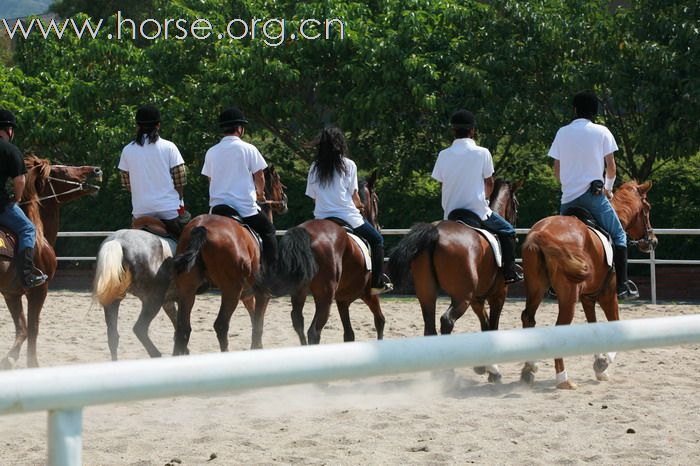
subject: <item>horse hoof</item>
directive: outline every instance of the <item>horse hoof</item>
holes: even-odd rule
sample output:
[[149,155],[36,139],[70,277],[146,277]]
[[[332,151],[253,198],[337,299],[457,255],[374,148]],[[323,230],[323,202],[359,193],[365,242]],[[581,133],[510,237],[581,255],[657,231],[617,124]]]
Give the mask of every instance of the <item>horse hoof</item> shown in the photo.
[[522,370],[520,379],[521,383],[531,386],[533,385],[535,380],[535,376],[534,371],[530,370]]
[[11,370],[15,368],[16,366],[16,360],[7,356],[0,361],[0,370]]
[[569,380],[567,380],[563,382],[556,385],[557,389],[568,390],[574,390],[578,388],[576,384],[575,384]]
[[496,384],[501,384],[502,382],[502,375],[499,373],[489,373],[488,378],[488,382]]
[[605,372],[609,365],[609,360],[605,357],[600,357],[602,358],[598,358],[594,361],[594,365],[593,367],[596,374],[602,373]]
[[609,377],[607,373],[608,372],[603,372],[599,373],[596,373],[596,379],[599,381],[609,381]]
[[474,367],[473,369],[475,373],[479,375],[483,375],[486,373],[486,369],[485,366],[480,366],[478,367]]

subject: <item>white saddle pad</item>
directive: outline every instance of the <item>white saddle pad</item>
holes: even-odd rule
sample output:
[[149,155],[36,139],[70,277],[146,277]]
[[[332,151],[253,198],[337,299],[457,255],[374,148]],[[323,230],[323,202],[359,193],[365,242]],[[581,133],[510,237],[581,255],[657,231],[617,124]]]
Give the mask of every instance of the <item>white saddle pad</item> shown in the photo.
[[595,233],[602,243],[604,248],[604,252],[606,263],[608,267],[612,267],[613,263],[613,253],[612,246],[608,238],[604,234],[597,230],[589,226],[587,227]]
[[177,244],[174,240],[161,237],[159,237],[162,245],[163,251],[163,257],[167,259],[167,258],[172,257],[175,255]]
[[369,249],[364,241],[359,237],[352,233],[348,233],[348,235],[359,247],[362,252],[363,256],[365,260],[366,270],[370,271],[372,270],[371,261],[371,254]]
[[482,235],[489,243],[494,251],[494,255],[496,263],[499,268],[502,267],[502,253],[500,243],[495,235],[487,230],[473,227],[462,222],[459,222],[464,225],[476,231]]

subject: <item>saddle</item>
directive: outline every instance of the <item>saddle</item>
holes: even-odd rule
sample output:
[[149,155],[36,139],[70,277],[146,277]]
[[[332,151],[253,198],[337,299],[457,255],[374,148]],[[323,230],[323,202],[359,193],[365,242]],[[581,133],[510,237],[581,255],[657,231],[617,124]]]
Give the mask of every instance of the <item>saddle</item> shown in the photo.
[[146,231],[160,237],[177,241],[178,237],[175,233],[169,230],[165,222],[155,217],[149,216],[145,216],[134,219],[132,223],[132,229],[137,229]]
[[353,228],[345,221],[337,217],[329,217],[324,219],[337,224],[345,230],[348,235],[358,246],[362,252],[365,260],[366,270],[371,271],[372,270],[371,261],[371,251],[369,243],[366,239],[360,236],[355,233]]
[[16,253],[16,248],[17,242],[15,233],[8,229],[4,227],[0,227],[0,256],[6,257],[11,259],[15,257]]
[[243,217],[232,207],[228,205],[223,204],[221,205],[217,205],[213,207],[210,212],[213,215],[217,215],[233,219],[237,222],[252,235],[253,238],[257,243],[261,252],[262,252],[263,248],[263,244],[262,239],[258,233],[252,228],[248,225],[244,223]]
[[496,235],[490,231],[484,228],[483,223],[478,215],[466,209],[456,209],[448,214],[448,220],[455,221],[464,225],[476,231],[484,237],[490,244],[493,250],[496,263],[499,268],[502,267],[502,251],[500,241]]
[[612,267],[613,263],[612,238],[608,232],[600,226],[593,216],[587,209],[580,207],[571,207],[565,211],[563,215],[568,216],[574,216],[580,220],[592,231],[593,231],[603,244],[606,262],[608,267]]

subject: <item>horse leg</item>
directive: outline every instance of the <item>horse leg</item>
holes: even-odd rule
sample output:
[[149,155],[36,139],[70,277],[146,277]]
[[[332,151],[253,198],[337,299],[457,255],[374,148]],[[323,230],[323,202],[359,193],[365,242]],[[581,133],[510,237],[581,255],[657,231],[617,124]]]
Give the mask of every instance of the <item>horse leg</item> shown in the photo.
[[163,304],[163,309],[171,322],[174,328],[176,328],[177,320],[177,307],[175,301],[165,301]]
[[214,324],[214,328],[219,342],[221,352],[227,352],[229,344],[228,341],[228,333],[231,317],[237,306],[241,295],[241,287],[234,286],[229,289],[223,289],[222,291],[220,309]]
[[[612,287],[599,297],[599,303],[605,314],[608,321],[615,321],[619,320],[619,307],[615,288]],[[594,360],[594,371],[596,375],[596,379],[600,381],[606,381],[610,379],[607,370],[608,366],[614,362],[616,355],[615,351],[603,354],[596,354]],[[593,321],[595,321],[595,317],[594,315]]]
[[6,304],[11,315],[15,326],[15,341],[5,357],[0,362],[0,369],[13,369],[19,358],[21,347],[24,342],[27,338],[27,324],[21,300],[21,295],[11,294],[4,294]]
[[270,298],[266,293],[257,293],[255,296],[255,306],[254,313],[251,317],[252,327],[251,349],[263,349],[262,339],[264,323],[264,319],[266,311]]
[[[454,324],[466,311],[469,306],[469,302],[465,300],[461,301],[455,300],[453,299],[450,305],[440,318],[441,326],[441,335],[450,334],[453,330]],[[478,315],[482,326],[482,330],[488,330],[488,320],[482,311],[482,315]],[[483,302],[481,309],[483,310]]]
[[195,288],[186,290],[182,289],[177,290],[179,293],[176,322],[174,337],[174,343],[173,356],[189,354],[188,344],[191,333],[191,325],[190,321],[191,315],[191,311],[195,301],[196,285]]
[[[505,300],[505,287],[503,290],[493,294],[487,298],[489,305],[488,321],[485,321],[486,317],[486,313],[484,309],[484,301],[478,300],[472,303],[472,308],[479,318],[481,323],[482,331],[498,330],[500,316]],[[477,374],[483,374],[488,371],[488,382],[501,383],[502,376],[498,367],[495,363],[491,365],[475,367],[474,370]]]
[[304,288],[304,289],[299,290],[291,296],[292,307],[291,316],[293,327],[299,338],[301,345],[307,345],[306,335],[304,331],[304,324],[303,309],[308,293],[308,289]]
[[[544,261],[540,262],[540,257],[538,252],[523,250],[523,256],[529,255],[531,257],[525,265],[525,277],[526,305],[521,315],[522,328],[533,328],[536,324],[535,315],[544,297],[544,295],[549,286],[549,281],[543,270],[545,266]],[[526,361],[521,371],[520,381],[529,385],[534,384],[535,378],[535,374],[539,369],[537,361]],[[529,261],[535,261],[535,267],[531,266]]]
[[118,331],[118,316],[121,300],[116,300],[108,305],[103,307],[105,316],[105,321],[107,328],[107,335],[108,345],[111,355],[111,359],[115,362],[118,358],[118,351],[119,339],[120,337]]
[[343,328],[343,338],[344,342],[352,342],[355,340],[355,336],[350,319],[349,314],[349,309],[350,303],[346,301],[341,301],[337,300],[336,302],[341,320]]
[[432,260],[428,252],[423,252],[412,262],[411,267],[416,295],[419,301],[424,322],[424,336],[437,335],[435,319],[436,309],[436,303],[438,292],[438,284],[432,270],[433,270]]
[[37,341],[39,328],[40,314],[44,304],[48,291],[48,283],[44,285],[30,289],[27,293],[27,367],[38,367],[37,348]]
[[150,324],[158,313],[162,304],[162,297],[155,298],[153,297],[146,297],[142,302],[142,308],[139,316],[133,328],[133,331],[148,353],[151,358],[161,357],[161,353],[153,343],[148,334]]
[[337,283],[332,282],[327,284],[325,288],[319,293],[314,293],[315,309],[315,313],[307,334],[309,344],[319,344],[320,342],[321,332],[329,317],[330,309],[334,299],[334,291],[337,287]]
[[361,298],[370,309],[374,316],[375,328],[377,335],[377,340],[382,340],[386,320],[382,312],[379,297],[378,295],[370,295]]
[[[557,326],[564,325],[570,325],[573,320],[576,302],[578,301],[579,290],[579,286],[570,284],[569,286],[558,287],[557,290],[559,312],[556,324]],[[568,375],[565,369],[563,358],[555,358],[555,365],[557,388],[562,389],[576,389],[578,386],[569,380]]]

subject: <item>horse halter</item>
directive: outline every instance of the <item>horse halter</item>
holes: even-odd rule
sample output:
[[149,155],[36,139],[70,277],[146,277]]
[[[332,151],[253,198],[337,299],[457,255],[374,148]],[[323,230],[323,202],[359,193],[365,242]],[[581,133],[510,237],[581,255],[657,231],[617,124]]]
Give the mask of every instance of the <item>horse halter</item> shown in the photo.
[[[58,198],[61,196],[69,194],[76,192],[81,192],[89,189],[91,185],[86,182],[77,182],[49,176],[47,178],[49,187],[50,187],[52,194],[38,198],[36,201],[40,202],[46,200],[52,199],[56,199],[58,204],[62,203]],[[57,193],[53,185],[52,181],[64,183],[75,187],[63,192]],[[31,201],[26,201],[21,204],[22,205],[29,203]]]
[[647,245],[649,250],[654,250],[655,246],[651,236],[653,235],[653,229],[650,222],[650,209],[646,202],[646,198],[642,198],[642,208],[638,214],[642,217],[642,221],[644,226],[644,233],[643,237],[636,240],[629,240],[628,244],[635,246],[640,247],[640,245]]

